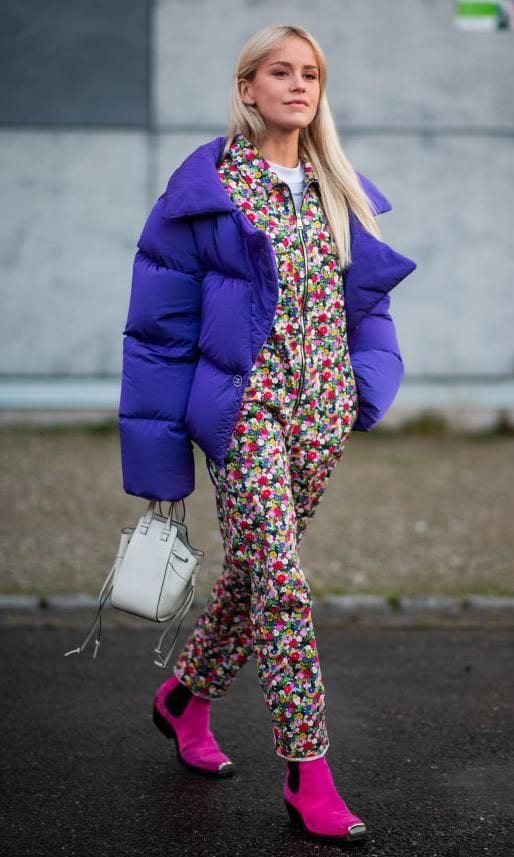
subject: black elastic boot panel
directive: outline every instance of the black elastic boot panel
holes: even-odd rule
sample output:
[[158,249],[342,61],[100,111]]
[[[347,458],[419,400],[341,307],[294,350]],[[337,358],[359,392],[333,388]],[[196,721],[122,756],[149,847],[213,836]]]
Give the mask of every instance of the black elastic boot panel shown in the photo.
[[288,761],[288,785],[291,791],[296,794],[298,792],[300,784],[300,773],[299,769],[301,763],[297,761]]
[[167,695],[165,702],[166,707],[171,714],[176,717],[179,717],[184,711],[193,694],[186,686],[180,683]]

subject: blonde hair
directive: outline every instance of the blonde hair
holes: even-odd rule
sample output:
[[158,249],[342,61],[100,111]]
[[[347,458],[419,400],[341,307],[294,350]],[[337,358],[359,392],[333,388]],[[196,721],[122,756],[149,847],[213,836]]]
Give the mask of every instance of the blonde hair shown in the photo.
[[381,234],[375,219],[376,212],[361,185],[356,171],[343,151],[326,95],[327,66],[323,51],[314,37],[301,26],[277,25],[266,27],[258,31],[246,41],[240,52],[233,77],[233,82],[229,105],[229,122],[226,140],[220,160],[226,156],[236,135],[241,132],[257,149],[263,144],[267,135],[266,125],[257,108],[244,103],[240,91],[240,83],[244,80],[252,80],[259,66],[278,43],[285,38],[295,36],[305,39],[313,48],[320,70],[320,97],[317,113],[308,127],[300,129],[299,142],[299,158],[311,162],[319,178],[322,202],[343,268],[351,263],[349,216],[350,208],[368,231],[379,239]]

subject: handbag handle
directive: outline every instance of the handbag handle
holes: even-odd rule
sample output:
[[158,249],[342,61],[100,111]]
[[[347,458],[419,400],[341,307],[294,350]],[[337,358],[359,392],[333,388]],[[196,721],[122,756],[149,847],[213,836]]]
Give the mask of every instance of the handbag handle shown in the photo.
[[[140,531],[143,535],[147,534],[157,502],[159,506],[159,513],[161,517],[166,517],[166,526],[164,529],[168,537],[171,530],[172,522],[173,518],[172,518],[175,502],[171,501],[167,517],[163,514],[161,504],[163,501],[150,500],[149,503],[141,523]],[[183,509],[182,520],[176,522],[183,524],[185,523],[186,510],[183,498],[181,501]]]
[[[171,534],[172,524],[174,521],[182,527],[186,528],[185,525],[186,509],[184,499],[175,502],[181,502],[183,511],[181,521],[174,517],[174,513],[175,501],[170,501],[170,506],[167,517],[163,514],[161,504],[163,501],[150,500],[141,524],[140,529],[141,534],[146,535],[148,532],[152,518],[155,512],[155,507],[158,503],[160,517],[166,517],[166,521],[163,525],[161,536],[161,541],[168,541]],[[190,551],[200,559],[204,556],[204,552],[189,545]],[[182,559],[182,557],[177,558]]]
[[[186,511],[185,502],[183,498],[179,501],[170,501],[170,506],[167,517],[171,519],[172,511],[177,503],[181,503],[183,512],[181,521],[174,517],[173,519],[178,521],[180,523],[185,523]],[[159,507],[159,515],[164,516],[162,509],[162,502],[169,502],[167,501],[162,501],[154,501],[154,503],[157,502]]]

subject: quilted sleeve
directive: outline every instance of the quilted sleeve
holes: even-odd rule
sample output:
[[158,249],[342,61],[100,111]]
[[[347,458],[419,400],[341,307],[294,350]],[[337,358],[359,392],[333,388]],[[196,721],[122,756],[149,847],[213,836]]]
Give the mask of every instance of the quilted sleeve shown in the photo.
[[350,345],[351,357],[357,388],[359,404],[358,416],[353,430],[360,431],[370,431],[383,417],[395,399],[404,374],[404,366],[401,355],[394,323],[389,313],[390,295],[386,293],[363,319],[351,336]]
[[199,354],[198,345],[200,322],[202,281],[204,273],[197,254],[193,232],[189,221],[162,217],[163,195],[157,201],[148,218],[138,242],[132,270],[132,282],[127,321],[124,330],[122,376],[118,418],[123,484],[126,493],[151,499],[173,501],[182,499],[194,491],[194,459],[192,442],[186,429],[184,419],[190,390]]

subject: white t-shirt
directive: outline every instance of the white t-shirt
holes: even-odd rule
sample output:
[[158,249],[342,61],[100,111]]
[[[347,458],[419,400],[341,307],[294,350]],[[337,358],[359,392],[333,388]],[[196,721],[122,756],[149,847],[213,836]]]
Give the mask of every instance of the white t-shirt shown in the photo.
[[293,168],[289,168],[275,163],[268,160],[269,164],[280,179],[288,184],[292,192],[296,210],[299,210],[302,201],[304,189],[304,176],[305,172],[303,163],[299,161],[297,166]]

